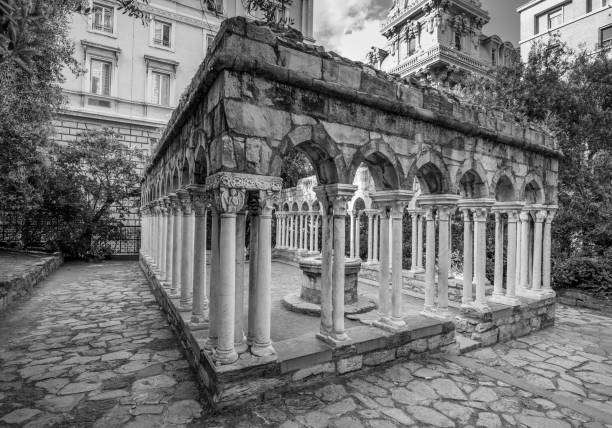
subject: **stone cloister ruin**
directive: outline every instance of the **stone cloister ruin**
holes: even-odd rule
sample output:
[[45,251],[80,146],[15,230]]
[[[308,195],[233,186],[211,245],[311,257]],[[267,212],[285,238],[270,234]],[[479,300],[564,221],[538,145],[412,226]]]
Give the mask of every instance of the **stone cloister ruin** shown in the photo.
[[[558,152],[551,137],[533,127],[512,123],[502,113],[484,112],[451,99],[439,91],[391,76],[303,42],[298,33],[278,31],[237,18],[227,20],[171,119],[152,158],[142,188],[143,239],[140,263],[213,404],[220,407],[242,403],[273,389],[292,388],[414,354],[447,350],[455,344],[455,330],[486,345],[550,325],[554,320],[554,294],[550,285],[551,224],[556,208]],[[275,278],[273,258],[298,257],[320,256],[320,315],[315,325],[310,315],[290,315],[279,304],[275,287],[299,292],[300,283]],[[345,267],[361,253],[354,225],[361,214],[367,216],[368,256],[361,268],[373,267],[377,308],[366,323],[345,318]],[[309,201],[295,197],[294,189],[282,189],[281,168],[285,155],[295,148],[308,156],[317,174]],[[463,276],[460,303],[449,300],[449,269],[450,215],[458,210],[463,216]],[[402,258],[403,213],[411,213],[413,270],[407,280],[422,283],[423,299],[416,310],[405,310]],[[492,211],[495,219],[495,271],[492,296],[486,294],[486,224]],[[353,184],[357,173],[366,169],[374,188],[366,191]],[[270,333],[278,325],[295,336]],[[364,207],[354,210],[357,197]],[[348,216],[350,235],[344,233]]]

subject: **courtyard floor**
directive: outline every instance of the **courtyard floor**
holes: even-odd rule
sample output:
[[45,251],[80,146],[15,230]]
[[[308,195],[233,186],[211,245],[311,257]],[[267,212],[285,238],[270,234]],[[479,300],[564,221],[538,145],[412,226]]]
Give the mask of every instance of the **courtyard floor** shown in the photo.
[[[558,307],[556,326],[521,339],[463,355],[402,362],[374,369],[369,372],[331,381],[310,390],[270,397],[264,404],[221,414],[212,414],[200,399],[194,376],[135,262],[109,262],[100,264],[67,263],[36,288],[31,298],[0,315],[0,426],[42,427],[47,426],[149,427],[166,426],[252,427],[256,426],[317,427],[470,426],[587,427],[612,426],[612,319],[587,310]],[[291,266],[275,264],[274,269],[291,276]]]

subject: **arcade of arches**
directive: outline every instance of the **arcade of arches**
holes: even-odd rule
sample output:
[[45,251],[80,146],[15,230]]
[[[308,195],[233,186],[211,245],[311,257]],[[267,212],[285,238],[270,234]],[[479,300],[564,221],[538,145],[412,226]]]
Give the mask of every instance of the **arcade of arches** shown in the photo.
[[[363,216],[367,225],[367,257],[363,264],[379,264],[377,318],[373,328],[382,336],[412,328],[412,324],[435,322],[447,329],[449,317],[450,216],[457,211],[463,216],[463,283],[461,304],[466,310],[487,313],[492,302],[509,306],[521,305],[520,297],[543,301],[553,295],[550,285],[551,224],[556,208],[558,153],[553,140],[541,131],[506,121],[503,114],[486,113],[449,99],[433,88],[424,88],[304,44],[284,34],[237,18],[226,21],[163,135],[150,164],[142,188],[143,241],[140,260],[169,296],[178,298],[177,312],[189,313],[185,321],[190,331],[204,330],[203,353],[195,357],[206,364],[204,383],[222,382],[223,373],[218,367],[270,363],[281,359],[271,334],[273,252],[290,250],[305,255],[321,254],[321,315],[316,337],[334,363],[335,350],[358,341],[344,325],[344,261],[362,254],[356,232]],[[405,211],[411,214],[413,270],[424,278],[424,300],[421,313],[409,319],[402,311],[402,231]],[[309,180],[307,198],[292,189],[282,189],[280,173],[284,155],[295,148],[304,152],[316,170],[316,180]],[[495,219],[495,270],[493,296],[485,294],[486,223],[492,211]],[[212,385],[210,394],[220,401],[228,390]],[[242,251],[248,235],[248,258]],[[346,236],[347,212],[350,225]]]

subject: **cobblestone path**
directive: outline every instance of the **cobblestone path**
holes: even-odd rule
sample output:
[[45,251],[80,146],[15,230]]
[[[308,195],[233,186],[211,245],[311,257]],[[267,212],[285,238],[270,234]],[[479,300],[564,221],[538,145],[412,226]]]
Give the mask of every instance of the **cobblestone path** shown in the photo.
[[511,426],[544,427],[612,427],[612,363],[612,318],[603,317],[586,310],[559,308],[557,326],[531,336],[464,355],[403,362],[375,369],[360,375],[328,382],[310,390],[270,398],[266,403],[221,414],[212,414],[201,404],[193,375],[177,348],[177,344],[135,263],[113,262],[99,265],[69,263],[52,275],[36,290],[32,298],[0,318],[0,426],[98,426],[165,427],[186,426],[229,427],[392,427],[396,426],[481,427]]

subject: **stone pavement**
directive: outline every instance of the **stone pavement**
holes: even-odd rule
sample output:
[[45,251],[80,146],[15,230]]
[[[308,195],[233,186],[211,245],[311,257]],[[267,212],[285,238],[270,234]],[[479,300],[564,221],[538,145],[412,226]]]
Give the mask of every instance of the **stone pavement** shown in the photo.
[[150,427],[202,426],[219,427],[323,427],[466,426],[589,427],[612,426],[612,407],[609,401],[612,384],[612,318],[601,317],[591,311],[560,308],[557,326],[531,336],[464,355],[403,362],[379,368],[351,378],[340,378],[309,390],[270,397],[265,403],[221,414],[211,414],[200,400],[193,375],[151,294],[135,262],[110,262],[102,264],[67,263],[36,289],[32,298],[0,317],[0,426],[41,427],[45,426]]
[[0,283],[5,282],[24,275],[28,272],[36,268],[36,266],[46,257],[43,255],[22,253],[18,252],[0,250]]

